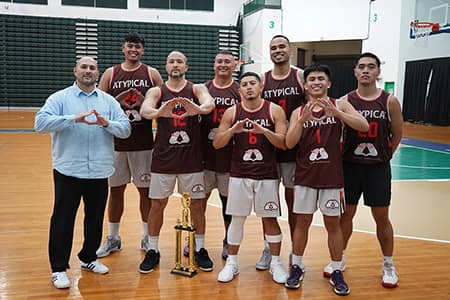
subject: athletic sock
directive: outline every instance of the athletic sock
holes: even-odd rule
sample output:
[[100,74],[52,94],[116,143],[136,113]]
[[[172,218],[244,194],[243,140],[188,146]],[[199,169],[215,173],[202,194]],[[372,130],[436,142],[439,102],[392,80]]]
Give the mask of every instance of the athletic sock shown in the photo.
[[203,234],[204,235],[195,234],[195,250],[196,252],[200,251],[201,248],[204,248],[205,240],[205,235]]
[[119,232],[120,222],[116,223],[113,223],[109,222],[108,225],[109,230],[109,234],[107,234],[115,239],[118,239],[119,237]]
[[143,232],[143,236],[147,236],[148,234],[148,223],[146,222],[142,222]]
[[302,263],[303,256],[299,256],[294,254],[292,256],[292,265],[296,265],[300,266],[304,263]]
[[158,253],[159,251],[158,247],[159,241],[159,236],[150,236],[149,234],[148,238],[149,244],[149,249],[152,249],[157,251]]

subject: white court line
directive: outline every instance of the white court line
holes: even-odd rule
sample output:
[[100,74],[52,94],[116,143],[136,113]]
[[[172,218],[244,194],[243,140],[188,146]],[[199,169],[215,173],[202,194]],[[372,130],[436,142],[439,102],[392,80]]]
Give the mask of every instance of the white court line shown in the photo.
[[392,164],[391,162],[391,166],[393,166],[401,168],[403,167],[404,168],[422,169],[428,169],[445,170],[450,170],[450,167],[435,167],[419,166],[415,166],[399,164]]
[[422,149],[422,150],[435,152],[449,155],[450,153],[450,149],[445,149],[449,151],[447,151],[437,150],[429,148],[423,147],[412,145],[405,144],[401,144],[401,147],[411,148],[415,148]]

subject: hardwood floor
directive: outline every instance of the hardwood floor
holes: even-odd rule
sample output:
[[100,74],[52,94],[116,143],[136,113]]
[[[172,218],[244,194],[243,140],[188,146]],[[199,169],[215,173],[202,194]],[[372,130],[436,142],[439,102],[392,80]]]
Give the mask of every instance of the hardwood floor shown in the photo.
[[[160,245],[162,255],[160,265],[153,273],[142,275],[136,270],[144,255],[138,248],[142,230],[138,211],[138,194],[131,185],[126,192],[126,206],[121,227],[123,250],[101,260],[110,268],[110,274],[98,275],[80,270],[76,255],[82,244],[82,206],[77,219],[69,275],[73,286],[66,290],[56,290],[51,283],[47,251],[48,229],[53,201],[53,186],[51,174],[50,147],[49,135],[30,133],[0,133],[0,165],[2,169],[0,184],[0,299],[213,299],[305,299],[310,300],[338,299],[331,289],[327,280],[322,277],[322,269],[329,261],[325,232],[323,228],[313,226],[310,231],[308,247],[304,258],[307,269],[303,286],[297,290],[290,290],[273,282],[269,271],[257,271],[254,266],[262,247],[262,237],[260,221],[252,215],[246,221],[244,239],[240,253],[240,274],[232,282],[225,284],[217,282],[217,275],[224,264],[220,257],[223,233],[220,208],[213,206],[207,207],[207,228],[206,245],[215,264],[214,271],[207,273],[201,272],[192,279],[169,274],[174,262],[174,250],[175,236],[173,225],[181,213],[181,206],[177,199],[171,199],[166,210]],[[393,300],[428,299],[450,299],[450,244],[400,238],[395,239],[395,260],[400,276],[400,287],[396,289],[385,289],[380,285],[381,267],[381,255],[375,235],[355,232],[346,253],[347,263],[345,277],[351,288],[351,293],[346,299],[389,299]],[[25,117],[17,122],[11,114],[5,121],[5,113],[0,111],[0,128],[32,128],[32,122]],[[280,221],[284,233],[282,258],[286,268],[289,251],[288,222]],[[434,221],[417,219],[409,221],[415,225]],[[408,207],[404,207],[398,214],[408,215]]]

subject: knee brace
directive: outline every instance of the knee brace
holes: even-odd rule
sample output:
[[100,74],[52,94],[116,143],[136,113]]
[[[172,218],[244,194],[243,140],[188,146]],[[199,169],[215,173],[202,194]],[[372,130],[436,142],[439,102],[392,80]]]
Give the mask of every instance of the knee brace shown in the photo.
[[241,242],[243,237],[243,228],[246,218],[246,216],[233,216],[231,220],[231,222],[228,229],[227,240],[228,244],[233,245],[240,245]]

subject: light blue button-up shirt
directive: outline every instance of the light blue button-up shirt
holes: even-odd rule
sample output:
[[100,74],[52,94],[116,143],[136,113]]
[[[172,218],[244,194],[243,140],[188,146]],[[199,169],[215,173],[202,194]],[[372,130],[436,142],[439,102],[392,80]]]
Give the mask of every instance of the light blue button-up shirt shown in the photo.
[[[113,135],[120,138],[127,138],[131,132],[129,121],[117,101],[110,95],[96,88],[90,93],[84,92],[75,84],[49,96],[44,105],[37,113],[35,119],[35,131],[40,132],[51,132],[53,168],[65,175],[85,179],[106,178],[113,174],[114,170],[113,166],[114,154]],[[105,127],[97,125],[88,125],[84,123],[76,123],[75,118],[78,114],[86,112],[94,108],[100,114],[109,121],[109,125]],[[95,115],[86,116],[86,121],[95,121]]]

